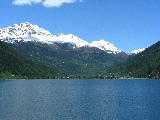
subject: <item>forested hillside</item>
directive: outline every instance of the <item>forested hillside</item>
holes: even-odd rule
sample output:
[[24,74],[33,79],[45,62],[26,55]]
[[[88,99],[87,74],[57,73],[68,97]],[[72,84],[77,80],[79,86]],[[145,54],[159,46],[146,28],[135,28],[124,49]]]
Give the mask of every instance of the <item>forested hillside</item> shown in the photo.
[[57,72],[55,72],[51,69],[43,65],[38,64],[40,63],[33,62],[30,60],[25,58],[9,49],[0,41],[0,78],[8,79],[13,78],[56,78],[54,77],[62,75]]
[[160,68],[160,41],[158,41],[158,42],[148,48],[141,53],[138,54],[131,58],[114,69],[113,68],[112,73],[114,73],[114,75],[116,75],[120,77],[125,77],[146,78],[159,78]]
[[85,46],[86,47],[74,48],[73,44],[67,43],[61,43],[47,44],[43,44],[39,42],[21,42],[21,41],[13,44],[9,43],[5,43],[8,47],[22,55],[31,59],[34,61],[37,61],[61,72],[65,73],[69,75],[84,75],[99,74],[107,70],[107,71],[118,65],[128,57],[125,53],[122,52],[117,54],[110,54],[97,48],[93,47],[89,47]]

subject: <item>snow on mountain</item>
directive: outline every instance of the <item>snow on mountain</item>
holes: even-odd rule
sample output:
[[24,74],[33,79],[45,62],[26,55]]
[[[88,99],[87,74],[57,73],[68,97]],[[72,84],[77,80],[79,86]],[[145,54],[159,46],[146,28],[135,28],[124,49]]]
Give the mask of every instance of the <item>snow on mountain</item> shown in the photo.
[[146,49],[147,48],[143,48],[141,49],[133,50],[132,52],[128,53],[129,55],[136,54],[140,53]]
[[102,39],[103,40],[98,41],[94,41],[90,44],[87,42],[79,38],[78,37],[71,34],[65,35],[61,33],[55,34],[57,35],[52,35],[49,31],[42,29],[44,28],[40,28],[36,25],[33,25],[28,22],[24,22],[26,23],[16,24],[12,25],[14,26],[10,26],[6,28],[0,28],[0,40],[7,42],[14,43],[12,42],[18,41],[22,41],[20,40],[27,41],[35,41],[45,43],[49,43],[54,44],[54,42],[67,43],[65,42],[70,43],[76,46],[77,47],[87,46],[92,47],[96,47],[109,53],[115,53],[113,54],[119,53],[122,51],[120,50],[112,44]]
[[78,37],[71,34],[65,35],[61,33],[59,33],[51,39],[50,42],[57,42],[55,41],[59,42],[63,42],[61,43],[65,42],[74,44],[78,47],[86,46],[90,44],[89,43],[79,38]]
[[32,41],[32,40],[44,42],[47,41],[45,40],[53,37],[53,36],[49,31],[42,29],[44,28],[40,28],[36,25],[33,25],[28,22],[24,22],[26,23],[16,24],[12,25],[14,26],[10,26],[6,28],[1,28],[0,31],[0,39],[5,40],[7,42],[22,41],[20,40],[28,41]]
[[108,53],[114,53],[114,54],[122,52],[121,50],[120,50],[111,43],[109,43],[109,42],[102,39],[99,41],[94,41],[89,45],[92,47],[96,47],[102,50],[107,52]]
[[37,37],[37,36],[46,37],[50,37],[54,36],[48,31],[43,29],[44,28],[40,28],[36,25],[33,25],[27,22],[19,24],[15,24],[12,26],[8,26],[10,27],[0,29],[0,33],[1,33],[0,39],[5,38],[12,38],[16,39],[23,38],[30,36]]
[[45,43],[63,42],[68,42],[74,44],[78,47],[83,47],[81,46],[89,45],[89,43],[79,38],[78,37],[71,34],[67,35],[61,34],[63,33],[59,33],[56,35],[52,35],[49,31],[42,29],[44,28],[40,28],[36,25],[33,25],[28,22],[24,22],[26,23],[16,24],[12,25],[14,26],[10,26],[6,28],[1,28],[0,31],[0,39],[3,40],[7,40],[9,42],[13,42],[18,40],[18,41],[22,40],[27,41],[37,41]]

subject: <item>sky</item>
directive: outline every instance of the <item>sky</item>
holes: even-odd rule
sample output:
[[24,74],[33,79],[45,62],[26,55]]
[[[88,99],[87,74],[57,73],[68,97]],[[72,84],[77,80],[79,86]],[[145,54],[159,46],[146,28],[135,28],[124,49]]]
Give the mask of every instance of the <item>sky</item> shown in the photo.
[[150,46],[160,40],[160,0],[0,0],[0,28],[5,28],[14,24],[17,24],[25,22],[30,22],[31,24],[35,24],[42,28],[46,29],[54,35],[58,33],[68,34],[72,34],[90,43],[97,40],[103,39],[113,44],[121,50],[125,52],[130,52],[137,49],[141,48],[145,48]]

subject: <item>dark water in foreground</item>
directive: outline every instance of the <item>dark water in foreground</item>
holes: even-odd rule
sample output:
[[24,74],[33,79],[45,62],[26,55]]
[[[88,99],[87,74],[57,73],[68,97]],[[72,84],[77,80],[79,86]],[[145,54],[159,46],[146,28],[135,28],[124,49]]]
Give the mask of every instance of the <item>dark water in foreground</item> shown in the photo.
[[24,80],[20,81],[16,80],[14,81],[0,81],[0,120],[160,120],[160,80]]

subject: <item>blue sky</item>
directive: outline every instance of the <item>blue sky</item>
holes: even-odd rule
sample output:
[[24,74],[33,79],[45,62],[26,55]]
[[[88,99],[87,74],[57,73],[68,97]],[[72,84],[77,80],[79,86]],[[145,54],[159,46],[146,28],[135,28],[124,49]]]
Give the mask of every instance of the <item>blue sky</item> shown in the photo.
[[90,43],[95,40],[103,39],[112,43],[121,50],[126,52],[130,52],[136,49],[147,47],[155,43],[160,40],[160,0],[0,0],[0,28],[4,28],[12,25],[16,23],[17,24],[24,22],[29,22],[47,30],[54,34],[61,32],[65,34],[73,34],[86,41]]

